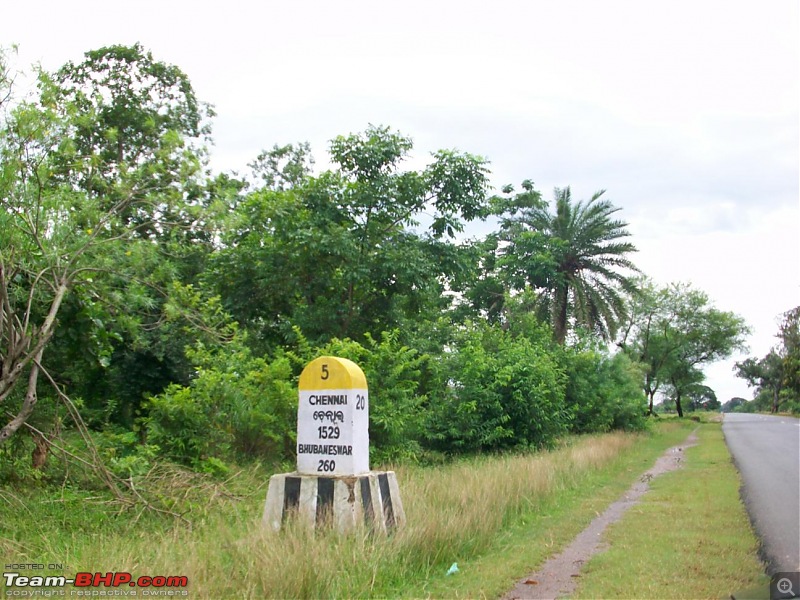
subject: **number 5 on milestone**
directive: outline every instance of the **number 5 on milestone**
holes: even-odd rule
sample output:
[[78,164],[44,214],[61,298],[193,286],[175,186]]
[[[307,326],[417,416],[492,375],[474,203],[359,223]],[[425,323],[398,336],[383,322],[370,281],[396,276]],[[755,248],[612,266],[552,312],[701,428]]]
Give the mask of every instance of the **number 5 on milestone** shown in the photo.
[[320,357],[307,365],[300,376],[299,393],[297,443],[297,470],[300,474],[317,475],[357,475],[369,472],[368,401],[367,383],[363,371],[354,363],[346,359],[334,357]]

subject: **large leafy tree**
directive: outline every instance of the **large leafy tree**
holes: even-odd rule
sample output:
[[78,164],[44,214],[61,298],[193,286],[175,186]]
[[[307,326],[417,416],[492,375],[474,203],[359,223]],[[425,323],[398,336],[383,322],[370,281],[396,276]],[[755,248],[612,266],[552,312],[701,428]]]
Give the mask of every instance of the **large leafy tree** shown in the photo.
[[[310,163],[296,150],[278,147],[260,157],[257,165],[265,186],[248,194],[222,240],[224,248],[215,256],[207,276],[209,284],[215,286],[230,312],[268,345],[281,344],[291,326],[298,326],[311,340],[325,340],[334,337],[358,337],[368,332],[376,336],[433,310],[437,311],[449,300],[443,296],[447,283],[466,267],[462,251],[446,239],[462,230],[465,222],[484,214],[487,182],[486,162],[481,158],[452,151],[435,152],[429,165],[421,170],[403,170],[402,165],[413,146],[410,139],[386,128],[372,127],[362,133],[339,137],[331,142],[330,153],[334,168],[315,176],[310,173]],[[431,216],[426,230],[417,222],[427,214]]]
[[749,330],[742,318],[732,312],[722,311],[713,306],[707,294],[684,284],[674,284],[659,289],[650,282],[641,282],[641,292],[633,299],[628,323],[618,343],[632,358],[647,367],[643,387],[650,400],[650,412],[652,412],[655,395],[660,391],[668,390],[675,403],[679,416],[683,415],[682,398],[696,396],[704,379],[703,367],[728,357],[735,351],[743,348]]
[[501,212],[500,251],[500,268],[512,289],[531,289],[537,293],[537,312],[551,323],[556,341],[563,344],[571,326],[580,326],[605,339],[614,338],[620,321],[626,317],[626,296],[637,291],[633,275],[637,270],[629,256],[637,250],[626,238],[630,236],[626,223],[614,217],[620,209],[603,197],[604,191],[597,191],[588,202],[573,202],[570,187],[555,190],[554,212],[544,203],[529,181],[525,181],[522,193],[509,200],[494,202]]
[[[157,60],[138,43],[132,46],[114,45],[87,52],[80,63],[68,62],[54,74],[44,101],[52,103],[68,123],[59,153],[52,157],[53,178],[61,178],[92,194],[101,196],[111,203],[120,192],[119,183],[128,173],[135,172],[142,190],[152,191],[158,189],[164,196],[174,185],[173,193],[187,195],[191,189],[188,185],[195,177],[205,153],[203,143],[210,131],[207,119],[214,114],[211,108],[198,100],[188,77],[178,67]],[[151,211],[130,210],[124,215],[133,223],[139,222],[143,234],[153,234],[151,214],[152,210],[172,212],[176,208],[165,200],[149,204]]]
[[[785,375],[784,362],[777,350],[773,349],[761,359],[751,357],[737,363],[735,367],[737,376],[746,380],[750,386],[756,387],[759,397],[768,399],[769,410],[774,413],[778,412],[783,398]],[[759,399],[758,403],[762,409],[766,408]]]
[[[205,260],[215,247],[216,231],[208,212],[238,184],[223,176],[208,180],[206,147],[212,109],[198,99],[187,75],[176,66],[158,60],[138,43],[132,46],[114,45],[87,52],[80,62],[69,62],[52,75],[47,97],[66,124],[62,142],[51,158],[52,182],[83,191],[106,211],[124,191],[135,201],[120,207],[118,228],[131,238],[128,257],[137,259],[131,282],[119,282],[128,290],[140,287],[143,302],[133,307],[119,300],[126,295],[101,295],[98,301],[85,294],[71,294],[60,317],[65,326],[56,334],[53,356],[70,388],[92,406],[129,425],[146,394],[157,392],[172,381],[186,382],[191,372],[184,358],[184,347],[190,340],[179,327],[122,328],[125,313],[136,307],[136,319],[153,324],[165,322],[165,300],[173,283],[192,284],[205,267]],[[80,351],[95,334],[92,319],[103,322],[106,335],[103,363]],[[110,414],[105,405],[117,406]]]
[[193,199],[202,183],[202,153],[188,141],[197,133],[193,100],[187,104],[178,95],[193,98],[190,86],[174,71],[136,48],[115,47],[89,54],[86,64],[67,66],[54,76],[39,72],[39,97],[3,107],[0,137],[0,384],[0,403],[5,423],[0,430],[0,443],[10,438],[31,417],[39,397],[39,383],[42,373],[59,378],[68,372],[71,364],[94,361],[108,367],[114,344],[126,334],[139,335],[143,317],[157,323],[162,317],[152,311],[157,302],[154,292],[176,278],[181,269],[165,257],[176,228],[183,232],[201,230]]

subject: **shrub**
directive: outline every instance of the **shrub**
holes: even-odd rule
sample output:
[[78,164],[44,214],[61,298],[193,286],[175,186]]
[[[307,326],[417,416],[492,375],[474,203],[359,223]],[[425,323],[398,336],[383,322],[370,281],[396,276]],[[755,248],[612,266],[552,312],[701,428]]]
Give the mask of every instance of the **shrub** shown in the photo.
[[[148,402],[149,414],[143,420],[149,444],[157,445],[171,459],[208,471],[211,458],[226,460],[239,456],[250,457],[264,457],[270,460],[278,460],[294,453],[297,398],[291,363],[286,356],[278,356],[271,361],[253,356],[239,338],[211,353],[201,346],[189,352],[189,357],[197,366],[197,375],[188,386],[171,385],[161,394],[151,397]],[[212,470],[219,471],[218,465]]]
[[646,399],[640,385],[642,378],[641,370],[623,353],[611,355],[599,349],[574,349],[566,348],[563,354],[563,360],[567,375],[566,402],[572,415],[572,423],[571,430],[576,433],[602,432],[612,429],[639,430],[645,427]]
[[555,359],[546,349],[521,336],[516,337],[499,329],[486,326],[471,326],[456,343],[453,349],[442,357],[442,372],[446,379],[430,407],[428,441],[436,449],[452,452],[507,449],[518,446],[548,446],[567,429],[569,415],[564,402],[564,376]]

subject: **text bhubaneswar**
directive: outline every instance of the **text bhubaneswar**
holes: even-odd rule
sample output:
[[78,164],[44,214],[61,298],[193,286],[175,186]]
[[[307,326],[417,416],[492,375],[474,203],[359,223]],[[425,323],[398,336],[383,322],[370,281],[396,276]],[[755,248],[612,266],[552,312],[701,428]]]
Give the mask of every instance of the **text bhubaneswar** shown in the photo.
[[335,456],[352,456],[352,445],[331,445],[309,444],[298,444],[298,454],[309,454]]

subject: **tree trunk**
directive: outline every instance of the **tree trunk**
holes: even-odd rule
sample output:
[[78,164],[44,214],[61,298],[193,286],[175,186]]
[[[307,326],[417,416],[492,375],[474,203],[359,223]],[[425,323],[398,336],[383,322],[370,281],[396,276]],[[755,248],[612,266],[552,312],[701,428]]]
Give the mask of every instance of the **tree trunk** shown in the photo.
[[649,369],[645,375],[645,382],[643,388],[648,399],[649,399],[648,412],[648,416],[654,415],[654,397],[658,387],[653,384],[652,371]]
[[40,361],[43,354],[43,348],[41,348],[32,362],[28,380],[28,388],[22,406],[16,416],[4,427],[0,431],[0,445],[8,440],[27,420],[34,409],[38,399],[37,388]]
[[565,341],[567,329],[568,311],[568,289],[565,285],[563,288],[558,288],[555,295],[555,301],[553,327],[555,340],[559,345],[563,345]]
[[[34,335],[28,334],[28,325],[30,317],[30,310],[20,318],[14,314],[6,293],[4,293],[4,305],[0,307],[0,313],[5,319],[5,325],[10,328],[5,334],[9,342],[9,349],[3,358],[2,371],[0,371],[0,403],[11,394],[20,376],[26,367],[30,367],[27,390],[20,411],[0,431],[0,445],[7,441],[27,420],[33,411],[38,400],[37,385],[43,353],[53,334],[58,313],[63,300],[68,290],[68,280],[64,278],[57,281],[54,287],[54,295],[48,312],[39,330]],[[14,319],[19,325],[17,334],[12,330]],[[4,287],[8,282],[2,281],[0,287]]]
[[49,456],[49,452],[51,448],[52,442],[60,433],[61,429],[61,423],[60,419],[56,419],[51,432],[48,434],[31,429],[31,433],[35,446],[32,452],[32,467],[40,471],[45,465]]
[[683,418],[683,412],[681,404],[681,394],[677,392],[675,399],[676,405],[676,409],[679,417]]
[[42,435],[38,433],[32,433],[32,436],[35,446],[31,456],[33,469],[40,470],[45,466],[49,452],[49,444],[47,439]]

